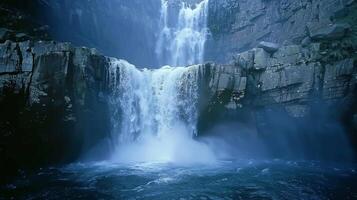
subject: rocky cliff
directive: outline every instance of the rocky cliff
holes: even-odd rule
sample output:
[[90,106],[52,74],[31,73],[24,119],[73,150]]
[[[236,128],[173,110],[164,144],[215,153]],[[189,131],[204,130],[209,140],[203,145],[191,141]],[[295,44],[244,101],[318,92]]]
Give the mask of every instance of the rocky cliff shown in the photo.
[[3,173],[25,166],[30,167],[52,163],[65,162],[75,159],[82,153],[87,151],[109,134],[109,119],[106,98],[108,91],[108,62],[106,57],[102,56],[92,49],[84,48],[76,48],[68,43],[40,42],[13,42],[7,41],[0,45],[0,106],[1,110],[0,121],[0,150]]
[[304,43],[311,38],[316,38],[318,33],[330,26],[330,30],[324,31],[336,31],[337,27],[333,27],[334,24],[341,22],[353,21],[353,15],[355,18],[356,5],[356,1],[352,0],[318,0],[314,1],[306,0],[242,0],[223,0],[221,1],[210,1],[208,24],[211,34],[208,40],[206,55],[207,60],[211,60],[225,63],[229,61],[235,53],[246,51],[257,46],[262,41],[267,41],[276,43],[282,45],[293,44],[298,45]]
[[[204,109],[200,126],[202,130],[222,119],[239,121],[256,128],[259,135],[269,135],[277,141],[290,133],[296,141],[301,134],[305,138],[310,138],[309,144],[298,141],[293,145],[302,146],[315,146],[310,135],[314,135],[322,141],[327,141],[330,136],[338,132],[349,133],[350,140],[356,145],[356,64],[357,34],[356,15],[357,5],[356,1],[323,0],[319,1],[273,1],[255,0],[251,1],[237,0],[226,0],[222,1],[210,1],[208,25],[210,29],[210,33],[206,46],[206,60],[212,60],[218,63],[232,63],[220,65],[222,70],[235,71],[239,73],[223,73],[221,83],[229,87],[209,93],[210,105]],[[236,82],[242,82],[246,84],[246,88],[233,89]],[[336,145],[337,143],[326,143],[326,147]],[[319,152],[316,148],[311,152]],[[286,151],[282,147],[279,151]],[[253,125],[249,123],[254,121]]]
[[272,53],[268,47],[256,48],[236,55],[234,61],[229,65],[207,64],[203,69],[206,78],[203,85],[205,93],[200,95],[204,101],[199,125],[203,133],[222,121],[231,120],[249,125],[253,122],[253,126],[257,128],[258,134],[271,136],[293,132],[297,134],[308,134],[316,134],[321,138],[328,137],[328,131],[335,132],[340,131],[347,132],[352,142],[356,143],[356,135],[357,125],[356,121],[357,111],[357,103],[356,99],[357,89],[357,59],[355,50],[351,50],[351,46],[347,47],[346,55],[336,57],[335,52],[337,46],[345,41],[341,40],[336,43],[331,42],[313,43],[307,46],[295,45],[281,46]]

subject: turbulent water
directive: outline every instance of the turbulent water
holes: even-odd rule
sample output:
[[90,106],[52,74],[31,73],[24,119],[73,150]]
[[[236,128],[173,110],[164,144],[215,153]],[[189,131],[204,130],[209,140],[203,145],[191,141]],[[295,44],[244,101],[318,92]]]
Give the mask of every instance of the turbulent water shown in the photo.
[[152,70],[145,69],[141,70],[123,60],[113,60],[110,75],[112,91],[111,103],[112,119],[113,128],[112,133],[114,149],[112,159],[118,162],[133,162],[154,161],[177,162],[210,162],[215,159],[207,146],[192,139],[197,133],[196,127],[197,121],[198,88],[197,84],[198,76],[198,66],[182,67],[173,67],[165,66],[160,69]]
[[203,63],[205,42],[206,42],[207,26],[208,0],[204,0],[194,6],[184,2],[180,3],[180,8],[178,13],[175,12],[175,9],[171,8],[168,0],[162,0],[161,3],[160,31],[156,47],[156,52],[160,65],[181,66]]
[[42,169],[32,175],[24,175],[12,183],[0,188],[0,199],[153,199],[157,200],[176,199],[184,200],[189,199],[235,200],[240,199],[246,200],[253,199],[353,199],[357,199],[357,179],[356,166],[349,166],[312,162],[293,162],[276,160],[272,161],[252,161],[242,162],[223,162],[212,165],[181,167],[168,164],[146,163],[131,165],[115,165],[107,163],[83,164],[75,164],[62,168],[56,168]]

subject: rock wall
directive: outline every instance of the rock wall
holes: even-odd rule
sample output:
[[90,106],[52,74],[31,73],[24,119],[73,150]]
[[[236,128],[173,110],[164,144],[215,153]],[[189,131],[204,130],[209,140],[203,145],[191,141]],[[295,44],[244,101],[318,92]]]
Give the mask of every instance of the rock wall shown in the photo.
[[332,24],[338,23],[342,20],[346,22],[346,18],[356,15],[356,1],[352,0],[316,0],[312,1],[308,0],[223,0],[219,1],[210,1],[208,25],[211,33],[211,35],[208,39],[206,51],[206,60],[210,60],[225,63],[232,59],[233,55],[256,47],[262,41],[273,42],[282,45],[293,44],[298,45],[303,43],[310,38],[316,38],[316,33],[321,31]]
[[[262,48],[256,48],[236,55],[232,64],[228,65],[221,65],[207,64],[207,68],[209,79],[207,85],[211,88],[209,97],[214,99],[228,108],[239,108],[243,106],[249,106],[257,108],[274,106],[275,105],[283,106],[292,117],[304,117],[310,109],[311,103],[316,100],[331,103],[347,100],[353,101],[355,97],[356,85],[356,67],[357,65],[355,52],[351,51],[349,55],[331,60],[334,55],[334,51],[330,47],[337,44],[323,43],[313,43],[305,48],[300,45],[295,45],[281,46],[275,53],[270,53]],[[229,92],[228,99],[223,100],[219,98],[219,93]]]
[[0,108],[1,112],[0,119],[0,155],[2,166],[1,172],[8,173],[19,168],[32,167],[53,163],[72,161],[107,137],[110,132],[110,127],[106,97],[109,91],[108,86],[108,58],[100,55],[94,49],[82,48],[76,48],[68,43],[42,42],[34,42],[28,41],[19,43],[7,41],[0,45]]
[[[323,154],[321,149],[328,149],[332,145],[342,144],[343,142],[330,143],[335,135],[348,135],[348,141],[357,147],[357,124],[355,119],[357,115],[356,90],[357,16],[357,2],[353,0],[286,1],[280,0],[271,1],[261,0],[246,1],[242,0],[224,0],[222,1],[210,1],[208,25],[210,29],[210,33],[206,46],[206,60],[211,60],[217,63],[232,63],[220,66],[229,69],[235,66],[240,73],[241,78],[237,79],[235,75],[229,75],[229,80],[238,80],[244,77],[246,84],[246,89],[238,91],[240,95],[236,95],[233,89],[218,90],[209,95],[210,100],[207,108],[203,109],[199,126],[203,133],[212,128],[212,124],[228,121],[232,121],[253,127],[260,136],[266,136],[265,141],[273,140],[278,141],[290,135],[291,142],[282,142],[290,145],[294,149],[298,149],[303,146],[310,146],[306,154],[313,152]],[[287,148],[282,146],[276,151],[285,152]],[[325,148],[315,149],[317,143]],[[271,143],[273,147],[277,147],[282,144]],[[307,141],[298,141],[305,137]],[[330,151],[324,155],[332,155]],[[321,159],[317,156],[311,159]]]
[[[331,146],[345,150],[348,145],[357,146],[357,124],[355,120],[357,115],[357,63],[356,44],[350,41],[354,34],[350,32],[337,40],[324,40],[331,36],[325,35],[322,41],[301,45],[285,45],[278,47],[278,45],[265,42],[260,44],[260,48],[255,48],[235,55],[231,64],[222,65],[216,64],[207,64],[204,69],[206,75],[201,96],[202,102],[199,123],[200,134],[205,135],[220,124],[226,124],[224,131],[229,131],[238,134],[244,134],[248,128],[266,143],[273,156],[279,157],[286,156],[290,150],[290,158],[312,159],[347,160],[354,159],[351,152],[328,151]],[[240,131],[236,128],[232,130],[228,127],[229,122],[240,124]],[[214,134],[226,134],[218,131]]]

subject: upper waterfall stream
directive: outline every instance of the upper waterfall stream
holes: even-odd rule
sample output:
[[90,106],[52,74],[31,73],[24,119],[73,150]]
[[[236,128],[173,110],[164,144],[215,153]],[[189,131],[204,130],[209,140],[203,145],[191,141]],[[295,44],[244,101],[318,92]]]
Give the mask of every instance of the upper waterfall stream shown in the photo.
[[156,52],[160,65],[183,66],[202,63],[204,56],[204,49],[206,40],[207,30],[208,0],[204,0],[195,5],[191,5],[187,3],[183,2],[180,4],[179,11],[175,13],[175,9],[171,8],[168,0],[161,0],[160,31],[156,46]]

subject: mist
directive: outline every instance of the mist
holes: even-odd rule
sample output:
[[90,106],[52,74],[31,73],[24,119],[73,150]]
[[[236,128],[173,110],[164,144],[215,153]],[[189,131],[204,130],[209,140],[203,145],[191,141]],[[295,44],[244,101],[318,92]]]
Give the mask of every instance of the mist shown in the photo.
[[216,156],[210,148],[210,146],[205,143],[193,140],[185,126],[181,124],[173,127],[169,130],[158,137],[154,135],[148,135],[138,138],[135,142],[123,144],[118,147],[112,155],[111,161],[115,163],[124,163],[128,164],[139,163],[166,163],[180,166],[203,165],[201,164],[210,165],[215,164],[217,160]]
[[297,160],[310,160],[340,162],[354,162],[356,159],[355,151],[352,141],[353,136],[347,129],[341,117],[341,112],[335,110],[323,103],[319,102],[311,106],[311,111],[306,117],[302,118],[291,117],[283,108],[270,108],[253,111],[255,117],[248,122],[242,122],[230,120],[222,120],[217,123],[202,133],[203,137],[200,139],[206,142],[219,158],[228,159],[274,159]]

